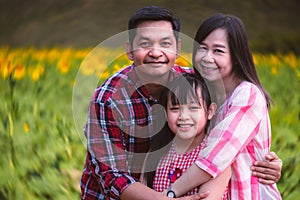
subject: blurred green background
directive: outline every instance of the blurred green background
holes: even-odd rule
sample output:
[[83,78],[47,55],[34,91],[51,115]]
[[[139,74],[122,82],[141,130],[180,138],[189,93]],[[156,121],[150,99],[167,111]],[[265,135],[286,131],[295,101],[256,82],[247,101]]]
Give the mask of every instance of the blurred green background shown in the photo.
[[[299,149],[300,133],[300,39],[299,0],[157,0],[153,1],[139,0],[130,1],[102,0],[56,0],[48,1],[26,0],[0,0],[0,144],[0,200],[38,199],[80,199],[79,182],[83,167],[86,149],[82,126],[74,123],[74,113],[85,121],[87,114],[87,107],[91,94],[85,95],[97,86],[89,83],[94,78],[101,81],[130,62],[125,55],[113,49],[101,49],[95,60],[91,59],[92,66],[80,67],[95,46],[107,39],[127,29],[127,21],[134,11],[146,5],[158,5],[166,7],[182,20],[182,28],[181,32],[193,38],[196,31],[202,20],[214,13],[219,12],[237,15],[244,21],[249,37],[258,73],[263,84],[274,100],[275,104],[270,111],[272,126],[272,150],[276,152],[283,161],[282,175],[278,187],[284,199],[289,200],[298,199],[300,194],[300,154]],[[84,91],[74,98],[74,87],[77,84],[85,86]],[[83,103],[78,106],[74,112],[72,105],[77,98]],[[85,78],[82,82],[78,81],[78,74]],[[187,63],[181,59],[178,63]],[[116,59],[111,64],[111,58]],[[101,71],[103,67],[108,71]]]
[[152,1],[144,0],[123,1],[113,0],[53,0],[49,1],[27,0],[0,0],[0,44],[8,44],[12,46],[26,46],[33,45],[38,47],[56,45],[78,47],[87,47],[94,46],[109,37],[126,30],[128,19],[134,11],[145,5],[158,5],[163,6],[171,10],[176,15],[182,19],[182,32],[193,38],[195,32],[203,19],[216,12],[222,12],[236,15],[244,21],[250,39],[251,45],[253,50],[261,52],[288,52],[292,51],[298,54],[300,53],[300,22],[299,17],[300,1],[296,0],[184,0],[156,0]]

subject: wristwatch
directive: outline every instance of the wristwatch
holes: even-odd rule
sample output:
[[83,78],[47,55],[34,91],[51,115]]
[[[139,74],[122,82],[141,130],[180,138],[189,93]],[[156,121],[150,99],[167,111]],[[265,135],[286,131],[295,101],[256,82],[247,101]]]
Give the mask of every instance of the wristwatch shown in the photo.
[[172,189],[170,185],[167,190],[167,197],[176,198],[176,194],[175,193]]

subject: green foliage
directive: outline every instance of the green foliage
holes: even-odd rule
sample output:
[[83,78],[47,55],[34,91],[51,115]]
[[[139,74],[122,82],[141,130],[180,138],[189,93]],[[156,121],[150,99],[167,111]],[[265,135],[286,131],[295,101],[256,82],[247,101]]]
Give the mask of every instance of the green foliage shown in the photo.
[[[76,129],[74,123],[72,109],[72,93],[74,80],[80,64],[87,52],[57,49],[37,50],[27,49],[18,51],[0,49],[0,114],[0,149],[1,153],[0,162],[0,199],[48,199],[63,200],[80,198],[79,181],[85,158],[85,147]],[[282,177],[278,183],[278,187],[284,199],[290,200],[295,199],[300,195],[300,157],[298,148],[300,131],[300,63],[299,58],[292,55],[264,55],[256,54],[255,58],[259,75],[262,83],[270,94],[275,103],[270,112],[273,136],[272,141],[272,150],[276,152],[283,161]],[[16,79],[13,71],[4,71],[12,62],[14,66],[19,62],[25,65],[26,73],[20,79]],[[125,57],[120,57],[112,65],[111,73],[128,62]],[[41,73],[37,80],[33,78],[35,66],[44,66],[44,73]],[[64,65],[59,66],[62,60],[69,60],[67,73],[63,73]],[[87,116],[86,109],[80,109],[80,116]]]

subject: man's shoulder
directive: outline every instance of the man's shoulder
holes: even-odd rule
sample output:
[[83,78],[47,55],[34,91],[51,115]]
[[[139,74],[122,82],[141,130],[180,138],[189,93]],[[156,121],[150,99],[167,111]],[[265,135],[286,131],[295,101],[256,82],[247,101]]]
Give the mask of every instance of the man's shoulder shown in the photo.
[[193,68],[189,67],[185,67],[176,65],[172,68],[173,72],[180,73],[194,73],[194,72]]
[[110,98],[112,94],[116,94],[120,89],[126,87],[127,89],[131,82],[132,82],[130,78],[129,78],[132,67],[133,66],[128,66],[115,73],[108,78],[96,88],[93,98],[94,99],[100,101],[105,101]]

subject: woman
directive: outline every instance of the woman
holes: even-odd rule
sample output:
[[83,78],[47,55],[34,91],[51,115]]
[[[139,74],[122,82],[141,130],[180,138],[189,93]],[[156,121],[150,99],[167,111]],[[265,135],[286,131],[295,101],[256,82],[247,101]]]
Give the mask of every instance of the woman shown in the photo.
[[[222,106],[218,109],[215,127],[209,133],[207,139],[207,147],[201,151],[194,165],[173,184],[169,191],[173,191],[178,197],[193,188],[209,180],[213,177],[219,176],[227,167],[231,166],[232,170],[232,174],[229,186],[229,193],[230,199],[282,199],[276,187],[276,184],[266,185],[261,184],[257,177],[252,176],[250,167],[253,162],[264,159],[264,155],[269,152],[271,141],[271,131],[268,110],[271,103],[271,99],[262,86],[257,75],[249,46],[245,29],[241,20],[235,16],[220,14],[215,14],[204,21],[199,28],[196,34],[193,56],[193,62],[196,73],[199,73],[206,79],[216,95],[215,100]],[[225,90],[224,96],[219,95],[221,90]],[[221,88],[219,82],[223,83]]]

